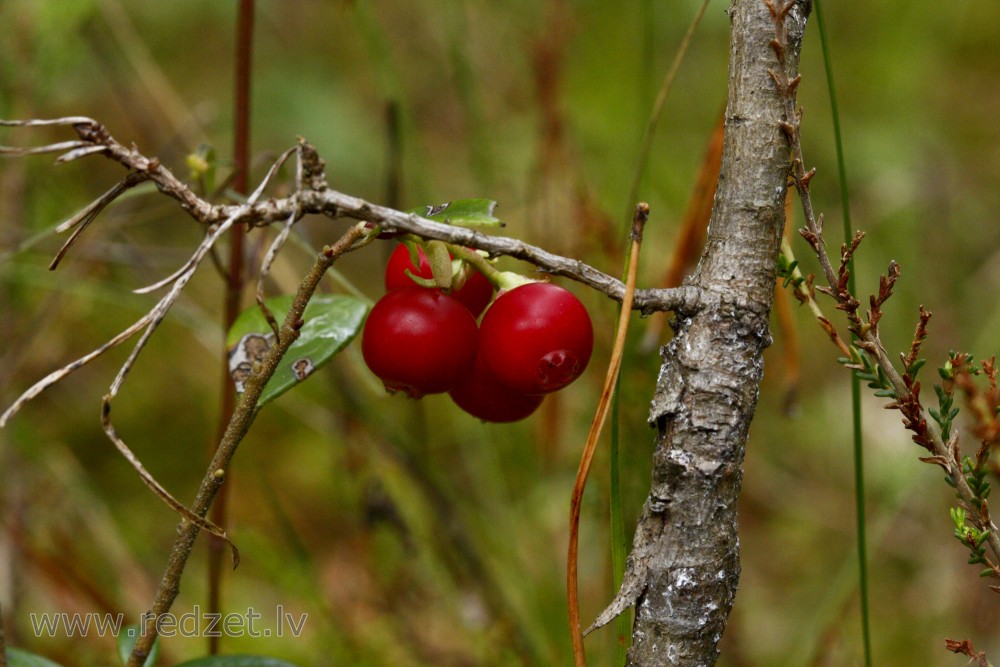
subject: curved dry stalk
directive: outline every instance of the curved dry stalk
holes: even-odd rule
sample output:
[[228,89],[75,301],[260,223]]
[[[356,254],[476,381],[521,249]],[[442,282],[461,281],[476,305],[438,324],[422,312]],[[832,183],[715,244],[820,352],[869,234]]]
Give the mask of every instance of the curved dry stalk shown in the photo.
[[67,141],[36,147],[16,147],[0,146],[0,155],[7,155],[13,157],[19,157],[44,154],[82,148],[92,148],[89,143],[81,141]]
[[615,386],[620,371],[625,341],[631,314],[631,303],[633,299],[638,269],[638,260],[644,226],[649,216],[649,205],[641,202],[636,206],[630,237],[630,251],[625,291],[609,365],[603,388],[584,448],[571,498],[570,528],[567,563],[567,591],[570,626],[573,645],[574,664],[578,667],[585,667],[586,661],[580,617],[578,585],[578,558],[579,522],[583,496],[596,447],[608,415]]
[[36,397],[46,389],[109,350],[119,345],[133,336],[147,326],[152,319],[153,313],[149,312],[123,331],[93,351],[45,376],[20,395],[0,416],[0,428],[4,427],[11,417],[18,413],[24,404]]
[[39,119],[17,120],[10,120],[0,119],[0,126],[13,127],[40,127],[64,125],[84,125],[89,124],[98,125],[97,121],[89,117],[81,116],[69,116],[52,119]]
[[149,179],[148,174],[140,172],[130,172],[127,176],[81,211],[59,225],[56,229],[56,233],[62,233],[79,225],[78,227],[62,246],[50,263],[49,270],[54,270],[76,240],[106,207],[126,191]]
[[110,401],[111,396],[105,396],[102,405],[102,426],[106,434],[121,454],[133,467],[145,485],[159,498],[185,520],[193,524],[226,542],[231,548],[233,565],[234,569],[238,566],[240,559],[239,551],[236,545],[228,536],[224,529],[208,520],[195,514],[173,496],[152,476],[122,439],[110,419],[111,406]]
[[120,369],[110,388],[109,396],[113,398],[118,392],[134,362],[150,337],[162,321],[208,252],[218,239],[235,222],[232,218],[211,229],[186,265],[186,270],[180,274],[173,284],[170,291],[158,302],[150,312],[151,317],[145,331],[136,344],[132,352]]
[[[255,294],[257,304],[275,335],[279,335],[279,327],[274,315],[265,303],[264,294],[264,285],[272,265],[278,253],[287,240],[293,227],[302,217],[301,206],[290,214],[280,231],[269,247],[261,263]],[[301,144],[294,149],[290,149],[283,154],[276,165],[282,164],[294,151],[297,155],[296,168],[296,191],[302,191],[304,173],[302,149]]]
[[86,146],[71,150],[56,158],[55,162],[58,164],[62,164],[70,162],[83,157],[104,152],[106,148],[102,146]]

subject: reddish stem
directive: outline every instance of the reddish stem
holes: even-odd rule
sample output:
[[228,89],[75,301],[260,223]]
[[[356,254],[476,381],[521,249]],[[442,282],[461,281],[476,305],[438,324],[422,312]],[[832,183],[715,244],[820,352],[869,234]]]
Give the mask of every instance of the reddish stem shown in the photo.
[[[247,194],[249,179],[250,82],[254,12],[254,0],[240,0],[237,19],[237,34],[234,71],[235,86],[234,97],[234,173],[233,190],[241,194]],[[244,280],[244,248],[245,228],[241,225],[234,225],[230,233],[230,251],[224,301],[224,333],[228,331],[241,310],[241,297]],[[209,579],[208,612],[219,613],[221,606],[221,586],[224,569],[225,542],[213,536],[208,536],[209,562],[208,573]],[[211,443],[209,449],[210,455],[214,454],[235,408],[236,389],[229,374],[228,356],[223,354],[223,383],[217,437]],[[219,526],[225,526],[228,490],[230,483],[220,488],[212,509],[211,520]],[[208,643],[209,655],[216,655],[219,650],[219,636],[211,634]]]

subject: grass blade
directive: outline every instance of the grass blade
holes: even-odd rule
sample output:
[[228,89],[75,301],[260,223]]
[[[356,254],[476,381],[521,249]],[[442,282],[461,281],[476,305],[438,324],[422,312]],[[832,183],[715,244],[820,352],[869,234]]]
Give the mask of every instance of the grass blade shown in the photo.
[[[859,580],[864,666],[871,667],[872,661],[868,596],[867,544],[865,517],[866,513],[864,489],[864,451],[861,424],[862,410],[859,378],[852,374],[851,389],[853,448],[855,476],[856,518],[857,523]],[[843,229],[845,241],[849,244],[853,235],[850,216],[849,195],[838,107],[830,54],[821,1],[816,0],[814,4],[830,101],[843,215]],[[855,294],[855,272],[852,258],[849,264],[850,275],[848,289]]]

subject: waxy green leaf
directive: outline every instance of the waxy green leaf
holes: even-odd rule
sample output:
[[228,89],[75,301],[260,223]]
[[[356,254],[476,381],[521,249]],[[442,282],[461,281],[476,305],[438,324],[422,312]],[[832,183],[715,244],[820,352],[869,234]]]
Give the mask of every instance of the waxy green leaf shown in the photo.
[[[361,329],[370,304],[356,298],[340,295],[314,296],[305,309],[299,338],[292,344],[265,388],[259,401],[261,406],[271,401],[304,380],[350,342]],[[262,360],[274,342],[274,334],[259,308],[255,306],[240,314],[228,333],[229,370],[240,393],[255,361]],[[266,299],[265,304],[280,323],[290,309],[293,299],[290,294]]]
[[434,221],[441,222],[457,226],[490,226],[501,227],[505,224],[493,215],[497,204],[496,200],[477,198],[479,199],[458,199],[443,204],[422,206],[408,211]]

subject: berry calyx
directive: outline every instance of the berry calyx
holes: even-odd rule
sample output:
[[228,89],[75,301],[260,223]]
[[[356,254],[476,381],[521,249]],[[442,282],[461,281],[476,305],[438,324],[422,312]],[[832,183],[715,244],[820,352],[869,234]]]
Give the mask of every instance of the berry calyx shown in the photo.
[[[386,266],[385,277],[385,286],[388,291],[417,284],[407,275],[407,271],[419,278],[434,279],[430,262],[422,247],[417,247],[419,267],[414,266],[409,251],[405,245],[401,244],[391,254]],[[489,303],[493,295],[493,285],[478,271],[472,270],[467,273],[464,284],[451,292],[451,296],[467,307],[474,317],[478,317]]]
[[362,336],[362,354],[369,369],[382,380],[388,392],[403,392],[411,398],[419,398],[426,394],[447,392],[460,382],[472,369],[476,358],[478,339],[476,322],[467,308],[455,299],[438,291],[411,285],[388,292],[373,307],[366,320]]
[[582,374],[589,361],[593,346],[593,328],[589,315],[581,302],[569,291],[553,284],[536,282],[520,286],[501,294],[484,314],[480,329],[480,356],[485,367],[503,384],[515,391],[529,395],[549,393],[565,387]]
[[506,423],[522,420],[536,411],[544,399],[543,395],[526,395],[506,387],[485,367],[480,356],[476,361],[473,371],[464,378],[449,394],[453,401],[463,410],[473,416],[487,422]]

